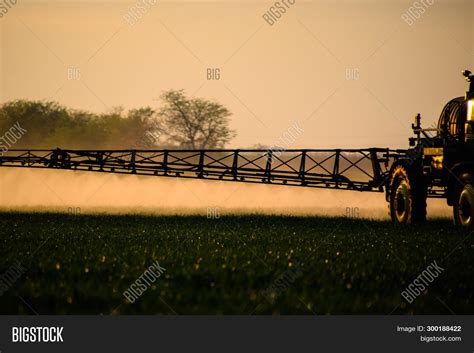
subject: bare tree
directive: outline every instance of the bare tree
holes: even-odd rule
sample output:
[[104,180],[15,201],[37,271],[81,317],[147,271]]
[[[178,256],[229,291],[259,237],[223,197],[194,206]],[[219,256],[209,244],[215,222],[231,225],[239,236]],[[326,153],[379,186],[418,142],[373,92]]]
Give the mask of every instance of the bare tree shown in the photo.
[[231,114],[227,108],[218,103],[200,98],[190,98],[186,97],[183,91],[170,90],[163,93],[161,97],[164,104],[159,113],[163,119],[171,145],[177,145],[183,148],[199,149],[212,148],[221,148],[235,136],[235,132],[229,128],[229,118]]

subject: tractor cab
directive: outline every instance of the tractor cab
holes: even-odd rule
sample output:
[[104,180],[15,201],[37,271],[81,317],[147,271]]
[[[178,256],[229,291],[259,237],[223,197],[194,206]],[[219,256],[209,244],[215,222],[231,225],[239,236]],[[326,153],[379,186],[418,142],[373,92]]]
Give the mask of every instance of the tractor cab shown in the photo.
[[465,77],[467,82],[469,82],[469,91],[466,92],[464,106],[466,110],[466,114],[464,115],[466,119],[465,124],[465,142],[474,142],[474,75],[469,71],[467,70],[462,73]]

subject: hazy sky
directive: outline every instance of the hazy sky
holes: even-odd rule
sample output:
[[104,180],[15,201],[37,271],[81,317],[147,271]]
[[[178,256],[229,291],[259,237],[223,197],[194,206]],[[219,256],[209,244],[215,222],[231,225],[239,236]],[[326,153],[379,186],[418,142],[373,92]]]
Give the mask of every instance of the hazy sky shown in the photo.
[[[233,112],[231,124],[238,134],[229,147],[248,147],[258,143],[268,145],[276,143],[281,135],[297,121],[304,130],[291,147],[406,147],[413,115],[421,112],[426,126],[435,121],[447,99],[464,94],[467,86],[460,75],[461,69],[474,68],[474,1],[434,1],[411,26],[401,17],[413,5],[413,1],[296,1],[272,27],[261,17],[272,5],[273,1],[186,1],[156,1],[155,5],[145,6],[146,12],[137,23],[131,25],[123,18],[133,5],[153,2],[153,0],[121,1],[19,1],[0,20],[1,59],[0,102],[19,98],[54,100],[71,107],[101,112],[119,105],[129,108],[160,105],[157,99],[164,89],[185,89],[188,93],[220,101]],[[220,68],[220,80],[206,80],[207,68]],[[80,69],[80,80],[68,79],[68,69]],[[434,0],[423,0],[427,4]]]

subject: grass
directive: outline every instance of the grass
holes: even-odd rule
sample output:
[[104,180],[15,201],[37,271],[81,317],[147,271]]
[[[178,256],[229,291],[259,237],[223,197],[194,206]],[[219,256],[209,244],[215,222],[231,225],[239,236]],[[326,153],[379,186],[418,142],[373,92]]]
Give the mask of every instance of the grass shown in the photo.
[[[17,260],[28,270],[0,299],[0,313],[7,314],[199,314],[474,314],[473,300],[474,286],[473,239],[470,233],[454,228],[448,220],[433,221],[417,226],[396,226],[387,222],[333,218],[271,216],[252,215],[228,216],[213,220],[198,216],[117,216],[95,215],[69,216],[57,213],[32,213],[4,212],[0,214],[1,244],[0,272],[4,273]],[[122,294],[155,260],[167,270],[134,304],[127,303]],[[433,261],[446,270],[410,305],[401,296],[401,292]],[[288,275],[298,261],[301,267],[301,274],[269,300],[261,293],[280,277]]]

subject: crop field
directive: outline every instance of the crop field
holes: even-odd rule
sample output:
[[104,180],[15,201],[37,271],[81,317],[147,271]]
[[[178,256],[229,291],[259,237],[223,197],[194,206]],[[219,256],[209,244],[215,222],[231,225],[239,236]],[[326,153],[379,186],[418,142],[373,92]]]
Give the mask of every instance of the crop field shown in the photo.
[[[71,216],[59,213],[35,213],[1,212],[0,216],[1,242],[0,270],[3,282],[12,264],[19,264],[24,270],[7,288],[3,287],[0,302],[0,314],[240,314],[244,315],[279,314],[473,314],[474,242],[471,234],[453,227],[449,220],[435,220],[419,226],[397,226],[387,222],[358,219],[248,215],[223,216],[217,219],[198,216],[81,215]],[[428,284],[423,292],[409,304],[400,294],[434,261],[443,271]],[[164,271],[132,304],[122,293],[157,261]]]

